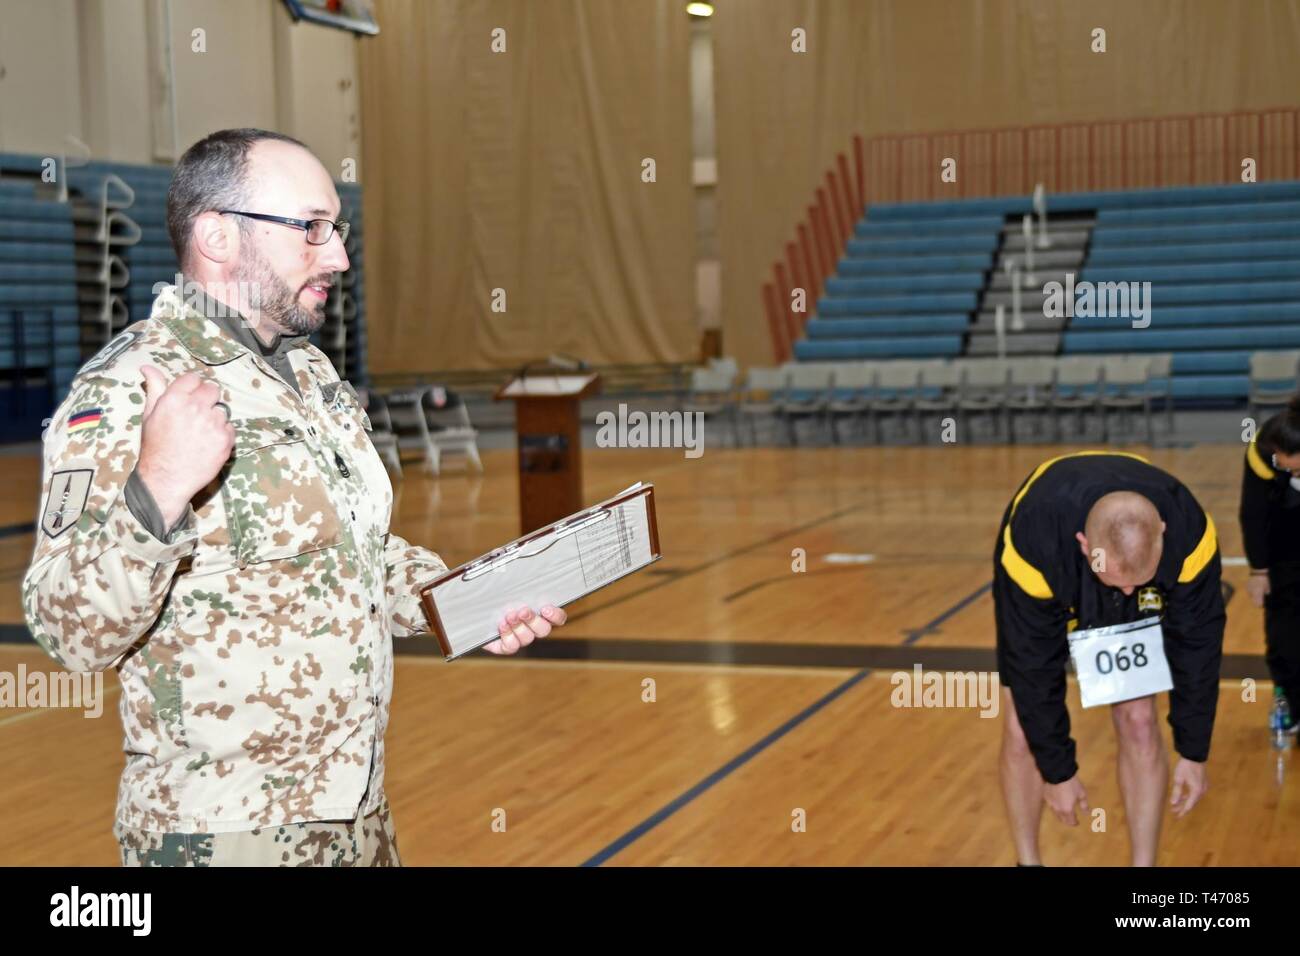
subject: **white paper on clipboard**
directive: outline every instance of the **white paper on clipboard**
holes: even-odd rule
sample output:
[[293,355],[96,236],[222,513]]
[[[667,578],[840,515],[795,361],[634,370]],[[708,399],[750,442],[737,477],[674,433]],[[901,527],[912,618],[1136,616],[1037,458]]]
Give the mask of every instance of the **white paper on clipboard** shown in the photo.
[[424,604],[446,658],[453,659],[499,637],[498,623],[509,609],[525,606],[537,611],[542,605],[562,606],[658,560],[653,485],[638,483],[615,497],[522,538],[447,573],[425,591]]

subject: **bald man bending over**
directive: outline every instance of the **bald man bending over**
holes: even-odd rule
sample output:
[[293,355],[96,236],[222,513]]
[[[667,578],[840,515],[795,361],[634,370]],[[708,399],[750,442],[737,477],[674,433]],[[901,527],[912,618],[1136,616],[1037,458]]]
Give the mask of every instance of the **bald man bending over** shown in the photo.
[[[1118,742],[1119,779],[1129,830],[1133,866],[1154,866],[1169,775],[1168,760],[1156,720],[1154,693],[1123,700],[1126,688],[1148,686],[1167,661],[1171,727],[1178,754],[1170,800],[1176,817],[1182,817],[1200,800],[1209,785],[1205,771],[1216,709],[1225,617],[1214,523],[1180,481],[1135,455],[1087,452],[1049,460],[1033,472],[1020,488],[1005,513],[994,553],[997,654],[1005,711],[1000,770],[1005,802],[1020,865],[1039,865],[1038,829],[1044,802],[1067,825],[1078,826],[1078,812],[1090,823],[1088,797],[1079,776],[1066,701],[1066,664],[1073,634],[1083,668],[1104,675]],[[1118,628],[1130,638],[1100,629],[1158,619],[1159,630]]]

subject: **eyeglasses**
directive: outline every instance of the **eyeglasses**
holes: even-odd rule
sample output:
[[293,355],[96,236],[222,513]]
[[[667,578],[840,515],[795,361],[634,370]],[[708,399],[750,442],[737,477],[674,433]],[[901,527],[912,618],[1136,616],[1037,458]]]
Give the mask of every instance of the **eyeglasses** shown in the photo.
[[336,222],[325,219],[306,220],[265,214],[260,214],[225,209],[216,211],[222,214],[238,215],[253,219],[292,226],[304,230],[308,244],[321,245],[327,244],[337,230],[340,241],[346,242],[350,229],[350,223],[342,220]]

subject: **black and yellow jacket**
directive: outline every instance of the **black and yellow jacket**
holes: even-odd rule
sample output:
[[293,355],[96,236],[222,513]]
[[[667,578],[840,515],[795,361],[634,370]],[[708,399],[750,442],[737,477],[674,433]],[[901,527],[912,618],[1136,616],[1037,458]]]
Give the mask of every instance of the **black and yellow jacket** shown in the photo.
[[[1161,615],[1166,653],[1174,686],[1170,694],[1170,720],[1178,753],[1193,761],[1207,760],[1217,703],[1225,617],[1215,525],[1185,486],[1172,476],[1134,455],[1087,451],[1046,461],[1025,481],[1010,505],[997,543],[994,590],[998,631],[998,659],[1002,683],[1010,688],[1019,718],[1043,778],[1050,783],[1065,782],[1078,771],[1066,702],[1067,633],[1075,627],[1093,628]],[[1161,560],[1154,578],[1128,596],[1098,580],[1074,535],[1083,531],[1089,510],[1104,495],[1119,491],[1135,492],[1153,502],[1166,526]]]
[[1247,560],[1253,569],[1271,568],[1276,565],[1300,563],[1300,479],[1293,479],[1288,472],[1272,467],[1272,456],[1275,450],[1269,437],[1283,412],[1263,424],[1256,439],[1247,447],[1239,514]]

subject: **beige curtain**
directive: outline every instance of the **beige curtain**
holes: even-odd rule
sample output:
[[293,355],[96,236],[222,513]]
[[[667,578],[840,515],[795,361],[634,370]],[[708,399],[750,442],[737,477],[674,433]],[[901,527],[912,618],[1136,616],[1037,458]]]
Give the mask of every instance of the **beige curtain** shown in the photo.
[[[1300,105],[1300,0],[821,0],[719,0],[714,18],[724,349],[747,365],[773,361],[760,292],[837,153],[848,152],[853,135],[1016,126]],[[792,29],[805,29],[808,53],[792,53]],[[1106,53],[1092,52],[1092,30],[1106,30]]]
[[[377,374],[511,366],[558,351],[600,364],[684,361],[699,351],[694,299],[694,244],[687,16],[675,0],[381,0],[375,4],[381,35],[360,42],[367,310],[371,371]],[[492,53],[493,30],[504,30],[506,53]],[[642,182],[643,159],[654,159],[656,182]],[[504,290],[506,312],[491,311],[496,289]]]

